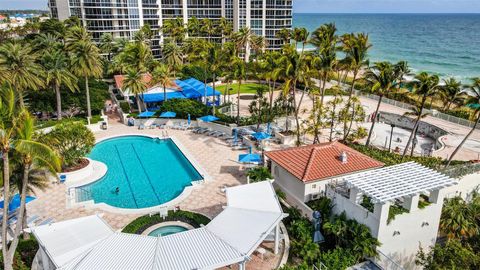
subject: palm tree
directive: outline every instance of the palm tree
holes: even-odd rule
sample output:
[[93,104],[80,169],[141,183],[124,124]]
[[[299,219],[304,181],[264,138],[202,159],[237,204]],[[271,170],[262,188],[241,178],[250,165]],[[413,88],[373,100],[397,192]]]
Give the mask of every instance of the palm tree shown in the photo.
[[18,97],[12,88],[0,88],[0,131],[0,150],[2,154],[3,199],[6,203],[3,208],[3,214],[1,231],[4,268],[6,270],[13,270],[13,255],[15,250],[11,251],[12,245],[8,246],[7,232],[8,210],[8,203],[10,200],[10,160],[12,147],[14,144],[15,133],[17,129],[19,122],[17,115],[18,108],[16,107]]
[[182,17],[178,17],[174,19],[165,20],[165,21],[162,27],[162,30],[165,35],[171,38],[174,43],[178,44],[182,42],[185,38],[185,33],[186,35],[187,31],[183,22],[183,18]]
[[44,167],[53,174],[58,171],[60,171],[61,165],[60,159],[54,151],[48,146],[37,141],[33,117],[27,111],[22,111],[20,115],[20,123],[16,131],[17,137],[14,146],[15,151],[21,155],[21,163],[23,167],[23,177],[21,181],[20,199],[20,207],[18,213],[18,221],[14,233],[13,239],[8,251],[6,256],[10,256],[13,260],[13,255],[19,240],[19,235],[23,226],[23,221],[25,212],[26,198],[28,190],[28,186],[30,175],[30,171],[33,167],[33,165]]
[[131,69],[127,72],[127,73],[123,83],[123,88],[128,89],[130,93],[135,95],[136,100],[139,113],[140,111],[141,113],[141,108],[140,95],[144,93],[147,89],[147,83],[145,82],[143,73],[137,70]]
[[84,78],[85,83],[87,106],[87,119],[90,123],[91,115],[91,110],[89,86],[89,78],[99,78],[102,74],[102,65],[99,50],[97,46],[92,41],[91,35],[82,27],[72,27],[68,33],[67,31],[66,42],[66,47],[72,56],[71,68],[76,76]]
[[460,103],[463,101],[463,97],[461,96],[462,92],[462,84],[454,78],[450,78],[448,79],[444,79],[444,84],[441,88],[440,95],[442,99],[444,102],[444,106],[443,110],[448,111],[453,103]]
[[170,78],[171,74],[171,70],[168,66],[164,64],[159,64],[161,65],[156,66],[152,73],[152,80],[151,84],[153,85],[157,84],[161,84],[163,88],[164,94],[164,101],[168,100],[167,99],[166,87],[171,84],[172,84],[172,80]]
[[396,64],[396,66],[399,77],[397,85],[399,87],[397,87],[398,89],[402,88],[405,80],[405,76],[411,75],[411,71],[410,69],[407,61],[401,61]]
[[208,55],[207,60],[209,71],[210,71],[212,75],[213,101],[213,114],[215,114],[216,97],[215,94],[215,86],[217,78],[216,79],[217,74],[219,74],[223,66],[223,62],[222,51],[217,45],[213,45],[208,48]]
[[427,98],[432,96],[436,94],[438,89],[439,79],[438,75],[430,75],[426,72],[422,72],[414,77],[415,79],[412,84],[415,90],[415,93],[421,97],[419,109],[419,113],[415,121],[414,126],[411,133],[406,146],[402,155],[402,161],[405,156],[412,141],[415,131],[417,128],[422,114],[424,109]]
[[252,35],[251,40],[251,48],[254,52],[255,61],[256,60],[257,60],[260,55],[264,52],[265,48],[267,45],[265,37],[256,35]]
[[399,78],[399,75],[394,66],[389,62],[378,62],[366,72],[365,77],[366,80],[371,87],[371,91],[377,94],[379,98],[374,115],[367,140],[366,142],[366,146],[369,146],[371,138],[375,125],[377,117],[382,100],[384,96],[393,90]]
[[480,121],[480,78],[474,78],[473,81],[472,85],[469,87],[471,88],[466,91],[466,93],[468,97],[466,101],[467,106],[468,106],[474,109],[473,117],[476,117],[475,123],[471,130],[470,131],[461,142],[454,151],[448,160],[448,162],[446,166],[448,167],[455,156],[459,150],[460,150],[463,145],[473,133],[476,129]]
[[107,54],[107,60],[110,61],[112,57],[112,53],[114,49],[115,44],[114,43],[113,35],[110,33],[103,33],[100,39],[100,49],[101,49],[103,53]]
[[282,41],[285,45],[290,44],[291,36],[291,30],[286,28],[283,28],[276,33],[276,37],[282,40]]
[[189,19],[187,25],[187,31],[189,35],[189,37],[198,37],[200,32],[200,24],[199,20],[195,17],[193,17]]
[[355,34],[347,34],[342,37],[342,41],[346,55],[347,62],[349,63],[349,68],[353,74],[352,83],[349,92],[349,99],[347,102],[347,106],[350,106],[351,100],[359,72],[365,67],[369,65],[368,55],[368,51],[372,46],[369,42],[369,38],[367,34],[361,33]]
[[212,21],[211,20],[207,18],[203,18],[201,21],[201,32],[202,32],[207,35],[207,39],[210,43],[212,35],[214,35],[216,29],[215,28]]
[[246,27],[242,27],[238,32],[234,33],[233,39],[237,47],[238,52],[244,51],[245,55],[244,56],[244,60],[246,63],[249,62],[250,52],[250,47],[251,39],[253,35],[253,33],[250,28]]
[[48,51],[44,54],[41,60],[46,73],[45,80],[46,84],[52,87],[55,92],[56,96],[57,110],[57,119],[60,120],[62,119],[62,115],[61,96],[60,89],[62,85],[73,92],[73,91],[78,90],[77,77],[70,71],[69,60],[63,52],[59,50],[55,50],[50,52]]
[[240,93],[242,81],[244,80],[246,76],[245,65],[246,65],[240,58],[236,57],[232,60],[233,72],[233,77],[236,78],[238,84],[237,91],[237,125],[240,125]]
[[226,40],[226,37],[230,36],[233,32],[233,27],[232,25],[226,18],[222,17],[219,22],[218,27],[222,37],[222,45],[225,44]]
[[24,94],[27,89],[36,90],[44,86],[44,82],[42,79],[44,76],[43,68],[38,62],[38,54],[32,51],[31,47],[27,44],[21,44],[17,42],[8,42],[0,45],[0,84],[6,84],[13,89],[19,94],[19,102],[21,107],[24,107]]
[[301,43],[302,45],[302,51],[301,49],[302,54],[303,54],[305,46],[307,42],[309,37],[309,33],[306,28],[294,28],[292,32],[292,38],[295,42],[295,49],[298,49],[298,43]]
[[183,64],[183,54],[181,49],[177,44],[172,42],[167,42],[169,43],[164,44],[162,52],[164,58],[167,64],[171,66],[173,71],[173,77],[176,78],[176,73]]
[[[429,113],[427,112],[421,112],[419,107],[414,107],[409,111],[404,113],[403,116],[408,116],[406,117],[412,116],[415,118],[419,117],[419,119],[423,119],[429,115]],[[411,131],[413,132],[413,144],[411,148],[411,154],[409,155],[413,156],[414,151],[416,144],[416,134],[418,129],[418,125],[415,130]]]

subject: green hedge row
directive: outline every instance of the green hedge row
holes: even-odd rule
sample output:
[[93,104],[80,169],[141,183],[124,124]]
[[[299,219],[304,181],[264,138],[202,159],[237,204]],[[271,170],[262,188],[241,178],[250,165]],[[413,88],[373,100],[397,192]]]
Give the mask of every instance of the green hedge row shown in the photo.
[[185,211],[180,210],[175,212],[170,210],[167,217],[163,218],[158,214],[150,216],[148,215],[142,216],[136,219],[126,226],[121,232],[127,233],[140,234],[148,228],[154,225],[162,222],[171,221],[179,221],[187,223],[191,225],[196,228],[200,227],[201,225],[205,225],[209,223],[210,219],[203,215],[196,213]]

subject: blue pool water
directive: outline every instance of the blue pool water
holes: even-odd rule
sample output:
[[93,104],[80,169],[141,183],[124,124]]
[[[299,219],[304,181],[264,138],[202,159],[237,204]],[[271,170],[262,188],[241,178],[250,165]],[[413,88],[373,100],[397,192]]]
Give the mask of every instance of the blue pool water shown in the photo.
[[189,230],[187,228],[180,226],[170,225],[172,226],[166,226],[156,229],[148,234],[150,236],[154,236],[158,237],[161,236],[165,236],[181,232]]
[[165,203],[175,198],[181,194],[185,187],[190,186],[192,181],[200,180],[203,178],[196,170],[171,139],[163,140],[140,136],[125,136],[106,140],[99,143],[94,147],[89,157],[106,164],[108,168],[106,175],[96,182],[77,188],[77,201],[93,200],[97,203],[105,203],[112,206],[131,209],[151,207]]

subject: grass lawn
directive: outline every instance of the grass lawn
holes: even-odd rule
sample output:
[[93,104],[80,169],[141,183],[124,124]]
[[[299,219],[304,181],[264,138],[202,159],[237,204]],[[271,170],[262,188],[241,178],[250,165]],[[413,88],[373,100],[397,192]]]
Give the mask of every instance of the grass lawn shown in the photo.
[[[262,84],[252,83],[245,83],[247,84],[242,84],[240,89],[240,93],[256,94],[258,89],[263,89],[264,93],[268,91],[268,86]],[[238,85],[239,84],[230,84],[229,86],[231,95],[237,93]],[[222,86],[217,86],[215,89],[225,95],[226,85],[220,85]]]

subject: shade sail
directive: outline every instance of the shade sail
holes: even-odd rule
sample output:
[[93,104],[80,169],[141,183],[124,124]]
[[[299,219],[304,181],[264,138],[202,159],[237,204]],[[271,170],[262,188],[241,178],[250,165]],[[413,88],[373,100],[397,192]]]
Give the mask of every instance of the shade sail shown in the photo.
[[[142,98],[145,103],[149,103],[160,102],[164,101],[165,97],[164,93],[153,93],[149,94],[144,94],[143,93]],[[170,99],[183,99],[188,98],[184,95],[183,95],[181,91],[175,91],[173,92],[167,92],[166,97],[167,95],[167,100]]]
[[140,117],[147,117],[145,118],[151,117],[156,114],[154,113],[156,112],[146,111],[141,113],[137,116]]
[[268,133],[262,132],[255,132],[257,133],[253,133],[252,136],[257,140],[263,140],[271,138],[271,137]]
[[199,117],[201,118],[198,118],[204,122],[212,122],[218,120],[219,120],[219,118],[211,115],[206,115],[208,116]]
[[160,117],[163,118],[172,118],[176,117],[176,113],[174,112],[169,111],[161,113]]
[[[17,193],[12,197],[8,206],[8,211],[10,212],[14,211],[20,207],[21,199],[19,194]],[[26,203],[28,203],[36,199],[35,197],[31,196],[26,196]],[[4,207],[4,200],[0,201],[0,208],[3,209]]]

